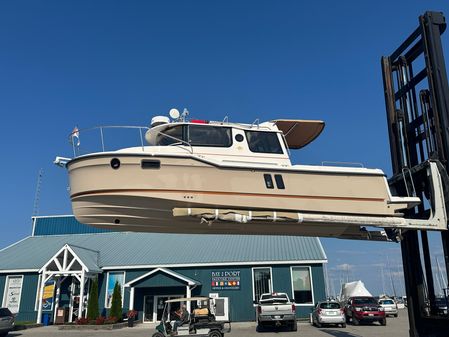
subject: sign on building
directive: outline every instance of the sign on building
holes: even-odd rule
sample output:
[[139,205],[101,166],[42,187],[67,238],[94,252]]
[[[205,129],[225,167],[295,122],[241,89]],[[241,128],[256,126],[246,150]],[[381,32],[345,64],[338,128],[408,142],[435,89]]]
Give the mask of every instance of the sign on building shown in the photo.
[[234,270],[229,271],[221,271],[211,272],[211,284],[212,290],[240,290],[240,271]]
[[19,311],[23,281],[23,276],[8,276],[7,281],[4,301],[3,302],[3,306],[8,308],[14,314],[19,312]]
[[45,284],[43,293],[42,302],[42,310],[45,311],[51,311],[53,310],[54,296],[55,285],[55,281],[50,281]]

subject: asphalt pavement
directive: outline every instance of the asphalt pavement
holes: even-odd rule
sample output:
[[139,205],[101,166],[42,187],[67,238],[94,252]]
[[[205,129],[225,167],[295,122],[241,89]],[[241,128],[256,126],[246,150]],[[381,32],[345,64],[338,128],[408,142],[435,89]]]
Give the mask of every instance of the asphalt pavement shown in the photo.
[[[355,326],[349,324],[346,328],[342,328],[334,326],[321,328],[317,328],[312,326],[308,323],[303,322],[299,323],[297,332],[292,332],[286,329],[266,329],[260,332],[256,332],[256,325],[254,322],[244,323],[233,323],[231,333],[225,335],[225,337],[282,337],[280,336],[290,337],[303,336],[312,337],[408,337],[408,324],[407,313],[405,310],[401,310],[398,318],[387,318],[387,326],[381,326],[377,323]],[[140,324],[132,328],[126,328],[115,330],[86,330],[82,331],[60,330],[55,326],[43,327],[13,332],[8,336],[15,337],[79,337],[83,336],[96,337],[142,337],[146,336],[151,337],[154,332],[154,324]]]

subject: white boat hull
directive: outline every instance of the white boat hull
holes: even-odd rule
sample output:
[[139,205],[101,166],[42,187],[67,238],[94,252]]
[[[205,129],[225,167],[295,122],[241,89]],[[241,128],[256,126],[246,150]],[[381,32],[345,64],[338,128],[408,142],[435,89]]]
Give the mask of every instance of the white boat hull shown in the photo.
[[[68,163],[73,212],[80,222],[103,228],[149,232],[188,233],[283,234],[344,237],[344,232],[349,236],[366,236],[366,232],[356,226],[332,224],[332,232],[327,224],[255,221],[247,223],[233,223],[227,222],[201,223],[198,218],[173,217],[174,208],[211,208],[249,210],[264,210],[373,217],[396,217],[399,209],[406,208],[415,198],[396,200],[390,195],[385,177],[377,171],[360,169],[336,170],[295,166],[283,169],[262,168],[258,167],[248,168],[215,165],[201,158],[190,156],[174,156],[103,153],[77,158]],[[264,178],[265,174],[282,176],[285,188],[267,188]],[[160,166],[148,169],[142,169],[142,160],[160,162]],[[114,170],[110,164],[113,158],[120,160],[120,167]]]

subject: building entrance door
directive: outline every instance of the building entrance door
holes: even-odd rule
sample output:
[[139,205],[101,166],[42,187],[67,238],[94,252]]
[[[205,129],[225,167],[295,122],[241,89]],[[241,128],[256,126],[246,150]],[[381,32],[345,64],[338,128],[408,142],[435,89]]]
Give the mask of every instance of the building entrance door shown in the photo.
[[[162,296],[154,296],[155,300],[154,301],[155,310],[154,310],[157,322],[158,321],[162,320],[162,315],[164,310],[165,302],[166,301],[170,299],[182,298],[184,296],[178,295],[166,295]],[[172,311],[178,310],[180,303],[169,303],[167,308],[169,315]],[[170,315],[167,317],[169,318],[171,316]]]
[[152,296],[144,296],[144,314],[143,321],[146,322],[153,322],[154,320],[154,296],[150,295]]
[[216,320],[219,321],[225,321],[229,320],[229,298],[227,297],[219,297],[214,299],[215,307],[215,312]]

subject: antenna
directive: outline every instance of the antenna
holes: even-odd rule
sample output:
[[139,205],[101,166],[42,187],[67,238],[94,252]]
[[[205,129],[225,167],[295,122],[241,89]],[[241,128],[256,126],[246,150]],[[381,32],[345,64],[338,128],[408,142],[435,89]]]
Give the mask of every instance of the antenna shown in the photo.
[[189,115],[189,110],[188,112],[187,108],[184,108],[184,109],[180,117],[181,121],[184,122],[185,122],[188,115]]
[[39,213],[39,209],[40,193],[42,181],[43,173],[43,168],[40,168],[38,175],[36,186],[36,188],[34,200],[33,211],[32,216],[37,216]]

